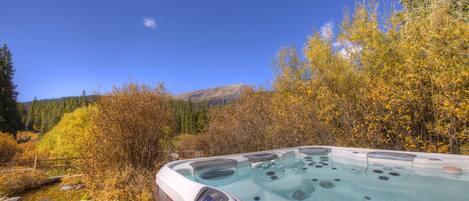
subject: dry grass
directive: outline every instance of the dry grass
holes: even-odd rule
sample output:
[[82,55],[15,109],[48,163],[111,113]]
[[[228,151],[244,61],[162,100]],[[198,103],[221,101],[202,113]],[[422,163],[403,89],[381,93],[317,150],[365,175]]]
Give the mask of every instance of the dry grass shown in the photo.
[[47,177],[45,173],[38,171],[23,171],[25,172],[17,171],[12,172],[5,172],[0,175],[0,197],[8,196],[14,194],[22,192],[31,189],[36,188],[43,184],[47,179]]
[[63,178],[61,182],[53,185],[48,185],[38,189],[19,194],[23,198],[20,200],[25,201],[50,200],[59,201],[66,201],[87,200],[91,200],[90,192],[86,188],[78,189],[72,189],[64,191],[60,190],[61,185],[73,185],[82,184],[82,177],[78,177],[74,176],[75,177],[67,177]]
[[87,187],[93,190],[93,199],[96,200],[148,200],[154,200],[153,193],[154,187],[154,173],[145,169],[136,169],[128,166],[126,167],[122,167],[118,169],[109,169],[94,173],[92,177],[87,177],[86,181]]

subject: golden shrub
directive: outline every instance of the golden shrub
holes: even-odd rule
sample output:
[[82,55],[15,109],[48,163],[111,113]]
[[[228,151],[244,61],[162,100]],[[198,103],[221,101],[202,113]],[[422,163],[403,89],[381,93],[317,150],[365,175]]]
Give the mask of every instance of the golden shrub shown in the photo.
[[37,141],[29,141],[24,143],[18,144],[18,146],[19,150],[15,156],[15,160],[29,160],[33,159],[37,156],[40,159],[45,159],[49,157],[49,156],[48,152],[40,151],[37,148]]
[[150,184],[154,184],[153,178],[159,165],[163,164],[166,154],[165,150],[170,144],[175,132],[175,118],[171,102],[171,98],[162,87],[156,89],[134,84],[130,84],[120,88],[116,88],[110,93],[100,97],[96,104],[96,112],[92,113],[90,135],[86,143],[85,162],[84,170],[89,185],[94,194],[105,200],[145,200],[149,197],[148,192],[152,191]]
[[52,157],[57,158],[61,158],[82,157],[84,153],[85,149],[87,149],[86,144],[90,135],[90,130],[92,126],[91,117],[92,119],[92,113],[95,112],[96,108],[92,106],[84,106],[86,107],[78,108],[70,113],[65,114],[57,124],[43,136],[38,145],[39,152],[48,153]]
[[174,140],[173,141],[174,146],[177,152],[178,151],[197,150],[202,151],[206,151],[207,149],[206,145],[205,140],[202,135],[192,134],[181,134],[177,136],[176,136]]
[[155,186],[154,181],[154,173],[145,169],[137,169],[128,166],[117,169],[109,169],[94,173],[92,177],[87,177],[85,180],[88,188],[94,190],[93,196],[93,200],[100,200],[104,201],[111,200],[133,200],[150,201],[154,200],[153,194]]
[[48,152],[41,151],[37,149],[37,145],[39,142],[38,134],[30,131],[19,131],[17,134],[17,140],[21,141],[22,142],[18,144],[18,149],[19,149],[16,155],[15,156],[15,160],[30,160],[35,158],[36,156],[41,159],[45,159],[49,157],[49,156]]
[[239,100],[231,104],[221,107],[211,109],[209,117],[209,123],[206,130],[202,136],[205,142],[200,150],[208,151],[209,154],[213,155],[230,154],[248,152],[313,144],[327,144],[334,141],[334,137],[324,132],[316,116],[312,115],[314,108],[307,97],[297,93],[259,92],[250,91],[243,93]]
[[270,108],[270,97],[268,93],[262,93],[246,92],[241,95],[241,99],[234,103],[222,107],[212,108],[209,115],[209,124],[204,135],[204,137],[208,143],[208,153],[214,155],[256,151],[265,149],[267,144],[266,139],[269,127],[272,125]]
[[4,133],[0,133],[0,162],[7,162],[14,158],[14,157],[16,153],[19,149],[16,141],[10,134]]

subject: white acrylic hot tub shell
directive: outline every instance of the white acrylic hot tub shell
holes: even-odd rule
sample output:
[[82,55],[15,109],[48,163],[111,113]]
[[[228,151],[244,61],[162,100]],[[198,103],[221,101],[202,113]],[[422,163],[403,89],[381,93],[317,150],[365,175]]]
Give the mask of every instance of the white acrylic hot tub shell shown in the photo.
[[[173,164],[183,162],[181,161],[176,161],[169,163],[162,167],[159,171],[156,176],[156,181],[158,188],[171,198],[171,200],[176,201],[194,201],[197,197],[201,189],[208,186],[193,181],[186,178],[171,168]],[[228,201],[237,201],[233,197]],[[228,193],[225,194],[229,195]]]
[[[370,149],[323,146],[313,146],[318,147],[331,148],[329,155],[333,157],[335,162],[351,165],[366,167],[367,164],[380,163],[384,163],[399,166],[412,167],[415,174],[425,176],[436,176],[453,179],[469,181],[469,156],[458,155],[440,154],[413,152],[394,151]],[[185,160],[171,162],[162,167],[156,176],[156,182],[159,188],[174,201],[194,201],[197,197],[201,189],[208,186],[192,181],[176,171],[192,169],[188,163],[195,161],[222,158],[234,159],[238,161],[238,167],[237,174],[249,174],[250,170],[249,161],[244,157],[247,153],[233,155]],[[367,153],[381,151],[387,152],[415,154],[417,157],[411,162],[407,161],[403,161],[368,158]],[[297,158],[299,155],[298,147],[285,149],[270,150],[281,157],[286,157],[288,152],[295,151]],[[457,167],[463,170],[463,174],[454,174],[444,173],[442,167]],[[238,200],[233,196],[229,196],[231,201]],[[438,162],[429,158],[436,158],[440,159]],[[303,146],[306,147],[313,147],[311,146]]]

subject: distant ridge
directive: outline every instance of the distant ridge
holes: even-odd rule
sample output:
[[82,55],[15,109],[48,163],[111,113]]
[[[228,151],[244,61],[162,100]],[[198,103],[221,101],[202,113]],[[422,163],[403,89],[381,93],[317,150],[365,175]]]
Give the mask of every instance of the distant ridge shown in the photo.
[[199,102],[206,101],[210,104],[225,104],[233,101],[239,99],[241,94],[243,90],[250,88],[250,87],[244,84],[236,84],[232,85],[229,85],[218,87],[194,91],[174,96],[177,99],[195,102]]
[[[194,102],[203,102],[205,101],[212,105],[215,104],[219,105],[220,104],[224,104],[232,102],[235,100],[239,99],[243,90],[252,88],[247,85],[243,84],[232,84],[234,85],[229,85],[212,88],[197,90],[177,95],[173,96],[176,99]],[[81,96],[69,96],[67,97],[56,98],[44,99],[40,99],[36,102],[61,102],[66,101],[70,99],[78,98]],[[97,99],[100,95],[90,95],[85,98],[92,101]],[[24,102],[17,102],[27,108],[33,101],[26,101]]]
[[[61,102],[82,97],[83,96],[63,96],[65,97],[55,98],[38,99],[36,100],[38,103],[45,102]],[[98,98],[98,95],[88,95],[84,96],[86,100],[93,102]],[[35,101],[24,101],[22,102],[16,102],[19,104],[23,105],[27,107]]]

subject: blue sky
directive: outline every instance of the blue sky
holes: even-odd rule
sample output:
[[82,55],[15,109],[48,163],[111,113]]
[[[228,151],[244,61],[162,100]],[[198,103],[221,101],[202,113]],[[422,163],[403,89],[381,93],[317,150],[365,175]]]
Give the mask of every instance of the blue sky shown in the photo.
[[0,43],[7,43],[12,51],[16,71],[15,80],[20,94],[19,101],[30,101],[36,96],[40,99],[76,95],[80,95],[83,90],[105,92],[124,83],[131,81],[155,85],[160,82],[164,82],[171,93],[177,94],[193,90],[229,84],[242,83],[259,86],[270,86],[273,79],[271,64],[276,52],[283,46],[293,45],[302,48],[307,38],[314,31],[318,31],[328,22],[333,23],[336,32],[345,8],[353,9],[355,1],[326,0],[322,1],[310,0],[199,0],[195,1],[165,0],[132,1],[102,0],[44,0],[40,1],[4,0],[0,14]]

